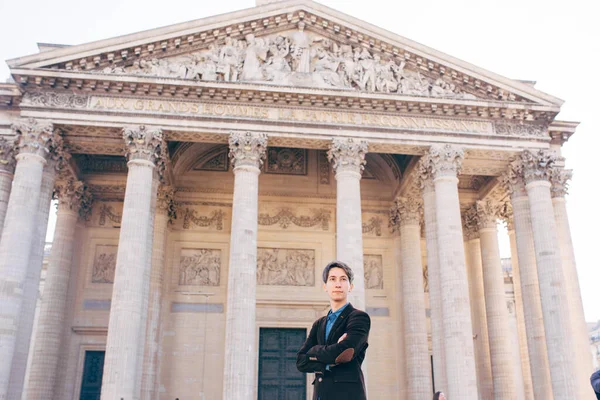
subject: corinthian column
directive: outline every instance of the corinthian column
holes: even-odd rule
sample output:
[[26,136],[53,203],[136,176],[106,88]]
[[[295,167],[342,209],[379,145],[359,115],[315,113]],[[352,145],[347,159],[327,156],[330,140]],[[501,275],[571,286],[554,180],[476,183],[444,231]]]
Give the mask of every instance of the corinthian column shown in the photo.
[[479,228],[477,222],[477,211],[475,205],[466,211],[463,215],[463,230],[466,242],[465,247],[466,253],[467,267],[469,279],[469,288],[474,341],[474,350],[480,399],[485,400],[489,400],[493,399],[493,384],[491,364],[485,296],[481,248],[479,232]]
[[533,390],[535,399],[553,399],[545,332],[537,267],[529,202],[522,173],[522,165],[516,162],[511,164],[503,179],[506,188],[510,195],[512,207],[516,242],[516,257],[518,261],[518,265],[523,303],[523,311]]
[[[515,299],[515,314],[517,323],[518,345],[521,364],[520,368],[522,375],[524,390],[524,399],[529,400],[533,400],[534,398],[529,354],[528,350],[526,328],[523,305],[523,299],[520,269],[517,251],[517,245],[513,217],[513,211],[510,203],[505,203],[502,208],[501,215],[507,226],[510,244],[511,256],[511,262],[513,282],[513,287]],[[520,375],[517,372],[516,376]]]
[[569,305],[570,325],[572,329],[572,337],[576,346],[576,356],[578,371],[577,385],[580,390],[580,398],[587,398],[589,393],[587,386],[589,378],[593,371],[593,366],[589,354],[589,339],[587,327],[585,320],[580,288],[568,217],[565,200],[568,182],[572,176],[572,171],[559,168],[555,168],[551,176],[552,186],[551,190],[553,207],[561,253],[563,270]]
[[407,398],[417,400],[429,400],[432,390],[425,308],[425,297],[423,287],[423,270],[421,252],[421,237],[420,220],[421,204],[413,198],[408,199],[402,198],[396,200],[390,215],[390,225],[400,233],[400,243],[402,287],[404,328],[405,358],[407,373]]
[[26,282],[32,246],[35,241],[35,226],[42,182],[43,171],[54,137],[52,123],[30,119],[13,125],[13,129],[18,137],[18,153],[13,183],[0,244],[0,320],[2,324],[0,331],[0,399],[8,399],[8,389],[13,359],[16,349],[18,328],[21,322],[21,314],[25,298]]
[[432,178],[426,163],[427,157],[421,159],[419,167],[420,184],[422,191],[426,246],[426,251],[428,271],[430,314],[430,321],[432,342],[433,364],[434,386],[434,391],[446,390],[447,386],[444,343],[441,289],[440,274],[440,268],[438,252],[436,207],[435,202],[435,191]]
[[578,391],[576,349],[570,326],[564,321],[570,321],[568,292],[564,276],[559,242],[550,189],[551,185],[549,179],[556,157],[553,153],[545,151],[532,152],[526,151],[520,156],[522,165],[531,214],[534,242],[546,337],[546,341],[554,398],[558,400],[577,399]]
[[22,395],[31,340],[38,297],[41,273],[43,263],[45,240],[47,231],[50,207],[55,183],[58,171],[64,168],[71,156],[64,151],[61,135],[54,133],[52,143],[49,147],[49,153],[47,157],[47,163],[44,167],[35,223],[35,228],[24,291],[24,299],[22,307],[15,351],[13,358],[9,388],[9,398],[20,399]]
[[336,258],[350,266],[354,273],[354,288],[349,297],[354,306],[362,310],[366,308],[363,255],[362,222],[360,183],[365,163],[365,156],[368,150],[368,145],[366,141],[361,141],[350,138],[334,138],[328,153],[328,158],[333,164],[337,185],[336,218]]
[[491,362],[494,390],[494,399],[516,399],[515,382],[515,373],[513,366],[508,315],[504,285],[504,278],[501,264],[497,233],[497,219],[499,215],[500,205],[489,201],[477,201],[475,205],[479,232],[482,258],[484,290]]
[[144,353],[144,363],[142,381],[142,399],[147,400],[158,399],[159,391],[160,341],[162,328],[161,315],[163,280],[168,229],[171,219],[175,218],[174,189],[170,187],[160,186],[158,190],[158,194],[153,231],[152,268],[151,272],[147,327],[146,332],[146,345]]
[[443,323],[447,380],[448,387],[445,391],[450,399],[473,400],[477,399],[477,388],[469,297],[469,292],[466,268],[458,189],[458,174],[464,157],[462,149],[446,145],[433,145],[426,157],[426,162],[432,176],[435,188],[438,252],[440,268]]
[[111,305],[102,387],[102,400],[127,399],[136,400],[140,398],[141,386],[141,374],[145,341],[150,274],[151,240],[153,213],[152,207],[156,194],[155,169],[160,162],[165,144],[160,129],[143,126],[123,128],[123,137],[127,146],[128,172],[118,249]]
[[258,210],[258,179],[267,147],[267,135],[249,132],[233,132],[229,138],[230,155],[234,168],[234,186],[230,248],[225,343],[225,357],[223,391],[223,399],[250,399],[255,397],[255,382],[257,358],[256,339],[256,285]]
[[1,237],[5,218],[13,179],[15,164],[16,161],[14,156],[15,146],[15,142],[12,138],[8,139],[0,136],[0,239]]
[[33,400],[37,399],[42,400],[55,398],[54,388],[60,354],[65,350],[63,339],[63,333],[66,315],[67,301],[67,294],[69,283],[75,237],[75,228],[80,215],[84,217],[90,210],[91,198],[83,183],[71,179],[56,186],[55,192],[59,200],[56,225],[53,244],[50,254],[43,299],[41,303],[37,329],[29,375],[28,390],[28,399]]

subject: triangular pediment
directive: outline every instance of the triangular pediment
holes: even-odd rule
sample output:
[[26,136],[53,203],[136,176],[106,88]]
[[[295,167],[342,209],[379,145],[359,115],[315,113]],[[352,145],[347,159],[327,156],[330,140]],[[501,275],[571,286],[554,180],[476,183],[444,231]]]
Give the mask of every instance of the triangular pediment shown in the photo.
[[561,106],[562,101],[521,82],[502,77],[309,0],[291,0],[96,42],[51,50],[9,61],[12,70],[47,69],[96,75],[123,76],[123,81],[135,76],[178,79],[186,81],[220,82],[312,88],[458,100],[480,100]]

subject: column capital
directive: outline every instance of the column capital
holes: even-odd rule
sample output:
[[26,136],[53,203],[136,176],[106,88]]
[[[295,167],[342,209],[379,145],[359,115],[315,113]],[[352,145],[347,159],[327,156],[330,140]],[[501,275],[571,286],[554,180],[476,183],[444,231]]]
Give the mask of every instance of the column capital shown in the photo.
[[412,197],[406,198],[400,197],[395,199],[394,203],[390,210],[389,219],[389,227],[391,227],[393,232],[398,232],[401,225],[420,225],[423,207],[422,202]]
[[247,131],[249,132],[231,132],[229,139],[229,157],[231,158],[234,168],[234,170],[239,167],[252,167],[258,169],[262,166],[266,153],[268,138],[265,133],[256,133]]
[[475,204],[473,204],[466,210],[462,214],[462,218],[463,234],[465,239],[468,240],[479,239],[479,228],[478,221],[477,208]]
[[523,163],[518,159],[517,159],[510,162],[507,169],[500,178],[500,182],[504,188],[511,197],[523,197],[527,195],[525,187],[525,183],[523,167]]
[[573,175],[573,171],[565,169],[561,167],[554,167],[550,176],[550,180],[552,184],[551,190],[551,194],[553,198],[564,198],[568,192],[569,181],[571,180]]
[[30,119],[22,119],[16,122],[12,125],[12,129],[16,136],[17,150],[19,154],[34,154],[46,159],[55,139],[54,128],[52,122],[45,120]]
[[435,179],[446,176],[456,177],[460,172],[464,158],[464,150],[460,147],[447,144],[435,144],[430,147],[429,153],[423,157],[423,165],[427,168],[433,179]]
[[492,229],[496,230],[497,221],[500,215],[500,210],[503,204],[490,200],[479,200],[475,202],[475,206],[477,211],[477,223],[480,229]]
[[157,192],[157,203],[156,207],[157,213],[162,213],[163,215],[167,215],[169,219],[169,223],[173,223],[173,220],[177,219],[177,212],[175,198],[175,190],[172,186],[160,185]]
[[148,161],[156,166],[165,155],[166,145],[163,139],[162,129],[150,126],[141,125],[137,126],[128,126],[123,128],[123,136],[126,146],[126,156],[128,161],[139,160],[143,160]]
[[8,173],[13,174],[16,163],[15,157],[16,143],[15,139],[13,138],[0,137],[0,170]]
[[57,183],[54,189],[54,197],[58,199],[58,211],[70,211],[78,214],[82,219],[87,220],[91,213],[93,201],[92,196],[87,187],[83,182],[71,178]]
[[333,163],[333,167],[336,174],[343,171],[354,172],[362,175],[362,172],[366,163],[365,157],[368,150],[368,142],[364,140],[360,140],[352,138],[334,138],[331,143],[328,153],[328,160]]
[[547,150],[540,150],[533,152],[525,149],[520,155],[519,159],[523,167],[523,174],[526,184],[536,181],[549,181],[552,173],[552,169],[555,165],[557,161],[557,157],[555,153]]
[[508,201],[504,201],[506,202],[502,203],[499,212],[499,218],[503,220],[505,223],[508,231],[513,231],[514,229],[514,217],[512,204]]

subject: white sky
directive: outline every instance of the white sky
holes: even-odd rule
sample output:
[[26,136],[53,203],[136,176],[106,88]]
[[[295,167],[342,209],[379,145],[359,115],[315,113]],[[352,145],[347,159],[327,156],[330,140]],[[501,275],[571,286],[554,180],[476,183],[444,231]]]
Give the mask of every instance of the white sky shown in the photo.
[[[387,0],[320,0],[325,5],[509,78],[537,81],[536,88],[566,101],[558,119],[581,121],[578,131],[565,146],[563,154],[567,159],[567,167],[575,170],[568,200],[568,207],[587,321],[600,320],[600,270],[596,259],[599,236],[594,233],[600,225],[600,219],[597,208],[598,176],[592,161],[599,155],[600,122],[593,109],[600,106],[596,95],[600,94],[600,27],[596,2],[591,0],[416,0],[395,2]],[[175,2],[130,0],[105,0],[98,2],[75,0],[0,0],[0,61],[38,52],[36,42],[67,44],[79,44],[247,8],[254,6],[254,0],[201,1],[179,0]],[[509,257],[510,251],[505,236],[501,235],[501,250],[503,257]],[[8,67],[0,62],[0,80],[9,77]]]

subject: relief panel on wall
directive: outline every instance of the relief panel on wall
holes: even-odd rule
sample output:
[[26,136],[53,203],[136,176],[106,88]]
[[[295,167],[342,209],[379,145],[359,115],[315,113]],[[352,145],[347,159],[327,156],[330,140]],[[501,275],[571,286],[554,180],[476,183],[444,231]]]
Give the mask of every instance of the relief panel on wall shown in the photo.
[[307,153],[306,149],[275,147],[268,147],[267,162],[265,165],[265,172],[273,174],[304,175],[307,175]]
[[92,283],[113,283],[114,279],[116,264],[118,246],[112,245],[97,245],[95,251],[94,260],[92,270]]
[[314,286],[315,282],[315,251],[307,249],[287,249],[265,248],[259,248],[257,259],[257,281],[259,285],[309,286]]
[[214,286],[219,286],[220,281],[221,259],[221,250],[217,249],[182,249],[180,257],[179,285]]
[[364,257],[365,284],[367,289],[383,289],[383,264],[381,255],[369,255],[365,254]]

